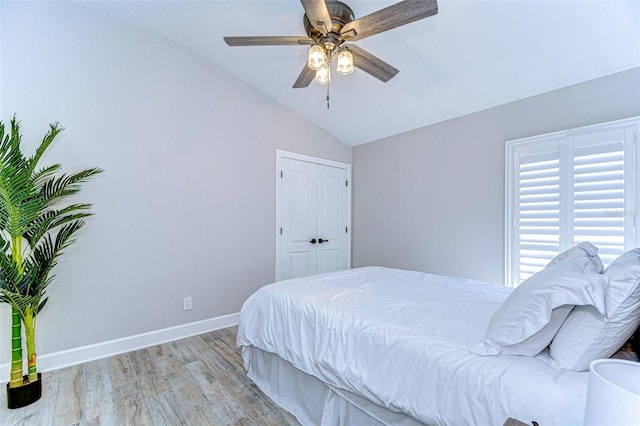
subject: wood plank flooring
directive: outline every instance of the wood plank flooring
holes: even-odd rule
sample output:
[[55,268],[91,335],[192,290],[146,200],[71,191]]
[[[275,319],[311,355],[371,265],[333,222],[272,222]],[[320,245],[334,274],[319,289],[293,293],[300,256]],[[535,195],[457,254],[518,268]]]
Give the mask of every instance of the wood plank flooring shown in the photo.
[[239,350],[235,346],[237,326],[216,331],[43,374],[43,396],[39,401],[27,407],[13,410],[7,410],[5,388],[0,391],[0,425],[66,426],[71,425],[126,425],[139,426],[154,425],[298,425],[296,418],[278,406],[259,390],[245,374]]

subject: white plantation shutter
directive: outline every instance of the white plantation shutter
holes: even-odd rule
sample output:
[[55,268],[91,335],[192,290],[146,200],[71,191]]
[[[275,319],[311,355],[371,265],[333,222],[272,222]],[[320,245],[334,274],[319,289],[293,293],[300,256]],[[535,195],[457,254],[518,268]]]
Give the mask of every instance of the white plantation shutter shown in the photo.
[[560,210],[559,187],[560,180],[559,153],[554,153],[523,156],[519,160],[517,205],[518,209],[518,227],[518,275],[519,281],[523,281],[541,269],[558,253],[559,245],[559,232]]
[[574,241],[590,241],[599,248],[599,254],[606,266],[625,251],[625,238],[624,155],[624,144],[622,140],[611,143],[574,149],[574,192],[573,237]]
[[545,267],[548,262],[559,253],[582,241],[590,241],[599,248],[599,254],[606,266],[624,251],[640,246],[640,236],[636,229],[638,218],[638,198],[636,188],[640,188],[640,174],[637,161],[640,151],[636,141],[640,118],[628,120],[507,142],[506,159],[506,249],[505,274],[507,285],[517,286],[521,282]]

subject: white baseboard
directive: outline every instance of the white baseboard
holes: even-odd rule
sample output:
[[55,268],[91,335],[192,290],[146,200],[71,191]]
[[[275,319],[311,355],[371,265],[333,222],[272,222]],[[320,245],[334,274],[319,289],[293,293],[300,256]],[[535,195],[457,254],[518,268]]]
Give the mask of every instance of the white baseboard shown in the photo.
[[[176,326],[113,340],[43,355],[38,357],[38,372],[44,372],[51,371],[139,349],[212,331],[238,324],[239,318],[239,313],[226,315]],[[0,364],[0,385],[8,381],[10,369],[10,363]]]

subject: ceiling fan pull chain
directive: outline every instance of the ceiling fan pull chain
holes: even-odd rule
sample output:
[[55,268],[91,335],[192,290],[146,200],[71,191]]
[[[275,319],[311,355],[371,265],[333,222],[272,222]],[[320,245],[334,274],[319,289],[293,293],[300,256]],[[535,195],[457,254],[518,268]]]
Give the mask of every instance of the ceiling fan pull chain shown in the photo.
[[327,105],[327,109],[331,108],[330,107],[330,101],[329,103],[330,99],[329,88],[330,84],[327,84],[327,93],[326,97]]

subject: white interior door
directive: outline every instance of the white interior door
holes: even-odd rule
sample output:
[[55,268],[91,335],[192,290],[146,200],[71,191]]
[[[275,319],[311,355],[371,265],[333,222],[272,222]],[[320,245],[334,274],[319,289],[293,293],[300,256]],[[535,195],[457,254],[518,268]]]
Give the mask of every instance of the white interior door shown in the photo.
[[[280,280],[350,268],[350,236],[349,232],[350,202],[350,189],[347,184],[351,174],[348,165],[304,156],[294,155],[301,158],[279,157],[279,175],[277,191],[276,279]],[[312,161],[324,161],[330,164],[320,164]]]
[[315,245],[310,242],[316,233],[317,188],[316,181],[316,164],[293,160],[284,158],[281,165],[281,201],[280,210],[281,224],[281,235],[277,236],[281,241],[280,268],[286,279],[310,275],[316,272],[316,252]]
[[346,213],[347,199],[347,183],[346,170],[329,166],[317,165],[316,171],[317,187],[317,198],[316,231],[318,243],[316,245],[316,273],[330,272],[346,268],[346,255],[347,217]]

